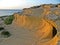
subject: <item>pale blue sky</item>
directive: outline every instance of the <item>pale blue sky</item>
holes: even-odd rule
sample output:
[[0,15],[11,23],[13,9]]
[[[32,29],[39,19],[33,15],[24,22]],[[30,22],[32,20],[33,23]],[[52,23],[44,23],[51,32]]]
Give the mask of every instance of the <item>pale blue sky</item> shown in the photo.
[[20,9],[27,8],[33,6],[44,4],[55,4],[60,3],[60,0],[0,0],[0,9]]

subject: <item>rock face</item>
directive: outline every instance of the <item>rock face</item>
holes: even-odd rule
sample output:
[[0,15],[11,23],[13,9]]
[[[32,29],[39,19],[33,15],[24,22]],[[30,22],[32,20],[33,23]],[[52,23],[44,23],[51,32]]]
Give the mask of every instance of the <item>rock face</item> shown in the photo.
[[[57,32],[56,32],[57,30],[52,27],[58,28],[56,27],[56,23],[55,22],[58,18],[60,13],[60,5],[52,5],[52,4],[49,5],[49,4],[46,4],[47,5],[35,6],[35,7],[32,7],[27,9],[23,9],[23,12],[22,13],[16,13],[16,14],[14,14],[14,17],[15,17],[14,22],[16,24],[16,26],[20,27],[20,28],[23,28],[29,30],[30,32],[33,32],[34,35],[36,39],[35,45],[57,45],[57,42],[58,42]],[[53,32],[55,31],[56,33],[55,33],[55,36],[53,36]],[[53,31],[53,30],[55,30]]]

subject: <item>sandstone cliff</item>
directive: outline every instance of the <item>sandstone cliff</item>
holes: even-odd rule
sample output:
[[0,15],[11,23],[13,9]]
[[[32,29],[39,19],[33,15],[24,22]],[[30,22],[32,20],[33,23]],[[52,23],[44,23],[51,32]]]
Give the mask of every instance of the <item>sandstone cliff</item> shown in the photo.
[[[37,45],[41,45],[41,42],[42,40],[40,39],[45,39],[46,37],[46,39],[49,38],[51,40],[47,42],[49,43],[42,44],[42,45],[46,45],[50,44],[55,45],[57,44],[57,41],[58,39],[56,35],[55,36],[52,40],[53,35],[52,31],[54,26],[56,29],[57,27],[56,26],[56,22],[55,21],[59,18],[60,14],[60,5],[55,5],[49,4],[51,5],[47,4],[45,5],[37,6],[29,8],[27,8],[23,9],[23,12],[21,13],[15,13],[14,16],[15,17],[14,22],[16,25],[16,26],[20,26],[19,27],[27,29],[33,32],[34,32],[35,37],[39,39],[40,40],[41,40],[40,43],[38,40]],[[56,34],[57,34],[57,33],[56,32]]]
[[51,20],[55,21],[56,20],[59,18],[60,18],[60,9],[59,5],[60,7],[59,3],[58,5],[48,4],[43,4],[45,5],[36,6],[29,8],[22,9],[24,10],[20,13],[16,13],[14,14],[15,20],[16,21],[20,19],[20,18],[24,18],[24,20],[29,17],[31,17],[31,16],[35,18],[35,17],[48,19]]

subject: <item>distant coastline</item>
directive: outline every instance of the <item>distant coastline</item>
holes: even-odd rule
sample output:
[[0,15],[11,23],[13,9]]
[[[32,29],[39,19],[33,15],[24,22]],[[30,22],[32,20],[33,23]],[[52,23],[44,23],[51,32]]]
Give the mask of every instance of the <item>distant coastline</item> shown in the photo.
[[21,12],[23,10],[15,9],[0,9],[0,16],[8,16],[18,12]]

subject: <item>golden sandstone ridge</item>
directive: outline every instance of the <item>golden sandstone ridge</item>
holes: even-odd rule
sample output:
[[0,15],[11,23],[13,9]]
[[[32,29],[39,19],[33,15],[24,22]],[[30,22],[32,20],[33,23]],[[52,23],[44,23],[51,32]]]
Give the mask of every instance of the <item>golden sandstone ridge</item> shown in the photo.
[[[14,22],[16,24],[16,26],[21,27],[21,28],[24,28],[30,31],[33,31],[34,32],[34,35],[37,38],[37,41],[36,41],[35,45],[57,45],[57,42],[58,42],[58,37],[57,37],[57,29],[56,29],[57,25],[55,23],[53,19],[55,19],[54,17],[53,19],[49,19],[49,17],[48,17],[49,15],[59,15],[60,14],[60,11],[59,10],[60,10],[60,5],[55,5],[54,6],[52,4],[46,4],[47,5],[35,6],[35,7],[31,7],[31,8],[25,8],[25,9],[23,9],[23,12],[20,13],[15,13],[14,16],[15,17]],[[54,7],[55,6],[55,7]]]

